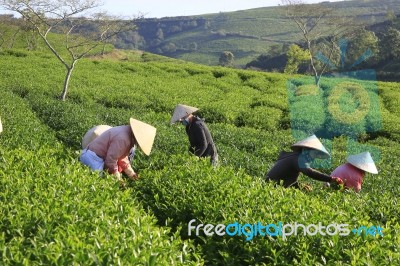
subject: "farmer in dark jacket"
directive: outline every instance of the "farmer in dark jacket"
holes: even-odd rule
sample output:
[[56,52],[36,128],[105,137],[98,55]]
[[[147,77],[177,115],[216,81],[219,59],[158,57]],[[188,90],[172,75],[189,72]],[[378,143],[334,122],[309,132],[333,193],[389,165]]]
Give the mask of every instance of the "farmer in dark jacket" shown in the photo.
[[186,132],[188,136],[190,144],[189,151],[193,154],[199,157],[210,157],[211,162],[214,167],[218,164],[218,157],[217,150],[209,130],[203,119],[193,115],[198,109],[194,107],[178,104],[175,109],[173,116],[171,119],[171,124],[172,124],[178,121],[182,123],[186,128]]
[[269,171],[266,175],[266,180],[270,180],[279,183],[282,181],[284,187],[288,187],[293,186],[299,189],[299,186],[297,181],[300,174],[301,173],[316,180],[326,182],[335,182],[341,184],[342,180],[337,177],[332,177],[326,174],[320,172],[310,167],[310,163],[316,158],[321,158],[325,159],[330,157],[329,153],[315,135],[298,142],[291,147],[294,152],[281,152],[277,161],[273,167]]

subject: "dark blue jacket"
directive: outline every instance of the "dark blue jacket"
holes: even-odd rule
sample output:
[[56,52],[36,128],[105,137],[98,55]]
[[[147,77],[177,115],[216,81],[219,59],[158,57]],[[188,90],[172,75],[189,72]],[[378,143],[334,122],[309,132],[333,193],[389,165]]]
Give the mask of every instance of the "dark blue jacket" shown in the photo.
[[213,140],[209,130],[207,126],[204,122],[204,120],[194,115],[192,122],[186,127],[186,132],[189,138],[190,146],[189,151],[195,155],[199,157],[214,157],[218,154]]
[[303,157],[300,152],[281,152],[278,159],[272,168],[270,169],[266,175],[266,180],[272,180],[278,182],[283,181],[283,186],[287,187],[291,186],[298,187],[297,181],[300,173],[319,181],[330,182],[333,180],[330,176],[313,169],[310,166],[308,160]]

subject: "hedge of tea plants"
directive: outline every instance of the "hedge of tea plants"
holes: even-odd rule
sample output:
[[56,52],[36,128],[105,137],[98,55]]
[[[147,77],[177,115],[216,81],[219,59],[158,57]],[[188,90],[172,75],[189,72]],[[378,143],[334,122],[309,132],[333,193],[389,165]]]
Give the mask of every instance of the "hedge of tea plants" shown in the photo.
[[0,92],[2,103],[0,107],[4,129],[0,139],[0,200],[0,245],[1,249],[0,260],[2,265],[71,265],[75,264],[88,265],[121,265],[176,265],[201,263],[202,259],[194,254],[194,248],[190,241],[182,241],[177,233],[172,233],[168,227],[157,227],[155,217],[145,212],[139,201],[132,196],[130,191],[121,191],[117,183],[110,176],[102,178],[96,173],[89,171],[78,162],[76,153],[57,139],[54,131],[40,121],[27,102],[15,94],[3,88]]
[[[282,150],[289,150],[290,145],[302,134],[311,134],[310,127],[316,130],[322,125],[329,126],[331,111],[319,108],[314,111],[322,117],[314,117],[304,110],[320,102],[324,107],[330,91],[342,80],[324,79],[321,85],[323,91],[308,85],[308,78],[204,66],[170,60],[153,60],[145,54],[136,60],[84,59],[79,62],[71,80],[67,102],[58,101],[64,74],[62,66],[48,54],[36,52],[21,58],[10,53],[0,56],[2,70],[0,74],[1,100],[0,112],[5,130],[0,137],[2,165],[1,172],[3,203],[0,246],[3,251],[0,260],[6,264],[148,264],[287,265],[363,265],[400,264],[400,234],[398,195],[399,157],[398,96],[395,83],[378,83],[378,90],[368,92],[379,98],[379,104],[372,109],[381,116],[369,131],[364,124],[350,125],[359,133],[354,140],[339,136],[324,140],[333,158],[320,166],[328,173],[345,161],[349,147],[357,142],[353,150],[371,149],[380,172],[377,176],[367,175],[361,193],[328,189],[319,183],[301,175],[300,181],[313,187],[312,192],[276,187],[261,180]],[[98,124],[119,125],[128,123],[129,117],[134,117],[157,127],[157,134],[151,156],[146,157],[139,150],[133,164],[141,179],[122,192],[111,177],[102,179],[78,163],[80,141],[87,129]],[[350,227],[367,226],[381,226],[385,236],[335,236],[259,237],[247,241],[245,236],[188,236],[188,223],[194,218],[198,224],[258,223],[291,223],[314,224],[347,223]],[[182,126],[168,124],[174,108],[179,103],[196,106],[208,124],[217,146],[221,165],[215,169],[209,165],[209,161],[192,157],[188,152],[188,141]],[[355,110],[362,99],[351,102],[351,98],[335,100],[341,106],[353,105],[350,110]],[[373,122],[374,113],[368,113],[367,119]]]

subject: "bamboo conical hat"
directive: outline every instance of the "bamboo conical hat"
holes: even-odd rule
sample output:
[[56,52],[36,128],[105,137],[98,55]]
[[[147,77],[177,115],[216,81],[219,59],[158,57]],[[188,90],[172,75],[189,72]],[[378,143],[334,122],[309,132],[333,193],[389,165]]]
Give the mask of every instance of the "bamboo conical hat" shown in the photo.
[[150,125],[135,119],[131,118],[130,119],[130,125],[134,136],[138,144],[138,145],[141,149],[146,155],[149,155],[152,149],[156,133],[156,128]]
[[370,153],[368,152],[348,156],[347,161],[349,163],[361,170],[368,172],[372,174],[378,174],[378,171]]
[[88,130],[86,134],[84,136],[82,140],[82,148],[85,149],[86,149],[89,144],[95,139],[103,133],[113,127],[106,125],[98,125]]
[[175,109],[172,117],[170,121],[170,124],[172,124],[178,121],[182,118],[197,111],[198,109],[198,108],[185,105],[179,104],[178,104]]
[[322,158],[329,158],[330,156],[329,152],[326,149],[323,145],[315,135],[313,135],[311,136],[306,138],[292,145],[291,148],[294,150],[296,150],[296,148],[308,148],[313,149],[319,151]]

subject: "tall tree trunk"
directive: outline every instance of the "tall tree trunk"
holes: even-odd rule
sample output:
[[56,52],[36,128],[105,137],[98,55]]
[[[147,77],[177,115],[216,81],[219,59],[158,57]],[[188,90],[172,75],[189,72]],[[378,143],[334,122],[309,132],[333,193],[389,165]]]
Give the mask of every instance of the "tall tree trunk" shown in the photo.
[[307,41],[307,47],[309,52],[310,62],[311,67],[314,75],[315,83],[315,84],[318,88],[319,86],[320,77],[317,69],[316,68],[314,59],[313,55],[312,44],[311,46],[311,41],[306,38],[308,37],[305,37]]
[[320,83],[321,75],[316,75],[315,78],[315,85],[319,88],[320,87]]
[[106,43],[104,43],[102,49],[101,55],[104,56],[105,53]]
[[64,101],[66,100],[66,96],[68,91],[69,81],[72,74],[72,72],[74,69],[75,65],[77,61],[78,60],[74,60],[69,68],[68,66],[67,69],[67,73],[64,81],[64,85],[62,93],[60,98],[61,98],[62,101]]

